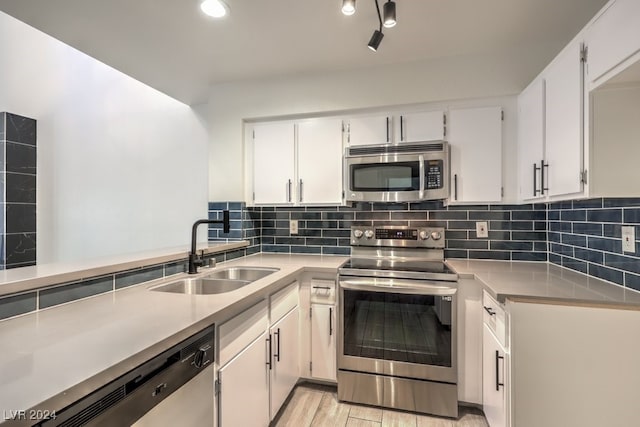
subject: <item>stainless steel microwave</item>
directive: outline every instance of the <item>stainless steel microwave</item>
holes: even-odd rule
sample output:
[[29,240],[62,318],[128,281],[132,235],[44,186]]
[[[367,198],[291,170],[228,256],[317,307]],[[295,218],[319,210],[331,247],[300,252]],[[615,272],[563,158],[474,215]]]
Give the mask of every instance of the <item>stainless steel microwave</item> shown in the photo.
[[345,201],[386,202],[406,202],[449,198],[449,169],[450,159],[448,142],[443,141],[431,141],[422,143],[406,143],[348,147],[345,152]]

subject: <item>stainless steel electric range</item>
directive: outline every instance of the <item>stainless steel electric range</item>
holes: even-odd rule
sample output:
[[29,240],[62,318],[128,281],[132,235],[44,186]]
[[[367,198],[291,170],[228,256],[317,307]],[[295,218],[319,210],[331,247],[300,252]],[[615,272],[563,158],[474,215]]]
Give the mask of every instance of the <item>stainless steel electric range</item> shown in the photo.
[[445,229],[437,227],[399,227],[395,226],[369,227],[354,226],[351,230],[352,256],[339,270],[338,400],[381,406],[458,418],[457,384],[456,308],[457,276],[444,263]]

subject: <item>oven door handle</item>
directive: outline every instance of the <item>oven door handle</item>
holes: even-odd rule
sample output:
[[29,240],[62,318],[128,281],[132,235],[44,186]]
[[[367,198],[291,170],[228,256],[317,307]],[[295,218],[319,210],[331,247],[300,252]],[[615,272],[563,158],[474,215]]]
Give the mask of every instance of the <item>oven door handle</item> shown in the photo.
[[416,285],[414,281],[398,280],[376,280],[374,284],[371,279],[357,279],[355,280],[340,280],[339,284],[342,289],[394,293],[406,294],[423,295],[454,296],[457,292],[457,288],[443,287],[432,281],[420,281],[421,285]]

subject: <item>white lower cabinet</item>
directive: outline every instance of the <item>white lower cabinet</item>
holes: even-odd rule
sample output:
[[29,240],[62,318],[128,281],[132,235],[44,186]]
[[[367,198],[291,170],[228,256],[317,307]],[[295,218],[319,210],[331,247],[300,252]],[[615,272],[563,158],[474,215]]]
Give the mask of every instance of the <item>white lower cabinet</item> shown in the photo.
[[270,421],[269,406],[269,387],[270,373],[268,363],[268,335],[266,330],[246,348],[219,370],[218,376],[219,386],[218,400],[219,418],[219,427],[252,426],[258,427],[263,426],[268,426]]
[[267,426],[275,416],[300,377],[299,360],[299,292],[298,282],[296,281],[270,296],[268,300],[263,300],[220,325],[218,329],[219,356],[218,361],[221,367],[218,372],[218,427],[250,426],[254,427]]
[[311,377],[326,380],[333,381],[337,381],[336,354],[336,311],[334,305],[322,304],[311,304],[311,367]]
[[483,385],[482,402],[484,412],[490,427],[505,427],[509,425],[507,413],[508,407],[508,389],[509,383],[508,368],[509,356],[491,330],[487,324],[484,324],[483,331]]
[[271,357],[269,369],[271,378],[270,385],[271,391],[270,418],[273,419],[276,415],[289,394],[294,387],[299,378],[299,311],[297,306],[278,321],[270,328],[271,351]]

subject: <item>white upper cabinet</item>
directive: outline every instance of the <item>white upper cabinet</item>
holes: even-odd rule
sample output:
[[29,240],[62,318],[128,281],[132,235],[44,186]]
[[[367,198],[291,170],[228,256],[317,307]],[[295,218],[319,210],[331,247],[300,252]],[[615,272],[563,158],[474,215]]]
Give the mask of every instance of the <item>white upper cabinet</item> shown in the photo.
[[391,124],[391,117],[387,115],[382,115],[378,116],[356,117],[349,119],[347,123],[348,137],[348,142],[350,146],[363,145],[372,145],[390,143],[392,134]]
[[254,204],[292,204],[295,200],[294,188],[295,168],[294,146],[295,142],[295,129],[293,123],[266,123],[253,126],[253,176]]
[[482,108],[452,109],[449,116],[449,135],[448,139],[451,149],[451,191],[450,202],[500,202],[502,197],[502,109],[498,107],[486,107]]
[[556,57],[543,74],[545,81],[545,152],[546,164],[542,171],[544,186],[548,188],[548,195],[553,196],[577,193],[582,191],[581,173],[583,169],[583,65],[581,58],[582,44],[574,41]]
[[439,111],[421,112],[415,113],[403,114],[395,117],[394,127],[395,135],[395,141],[400,142],[415,142],[435,140],[443,140],[445,136],[445,132],[444,111]]
[[298,122],[276,122],[256,124],[252,128],[253,158],[253,190],[250,196],[254,204],[281,205],[338,205],[342,203],[342,150],[343,144],[342,119],[311,119]]
[[588,79],[593,88],[602,83],[609,77],[627,66],[625,62],[635,55],[640,53],[640,0],[617,0],[610,3],[608,8],[587,28],[586,37],[586,42],[588,46]]
[[545,88],[543,79],[539,78],[520,94],[518,98],[518,166],[519,188],[519,197],[524,200],[528,200],[543,197],[543,192],[541,188],[542,164],[544,157],[544,102]]
[[342,119],[314,119],[298,123],[298,187],[297,198],[299,204],[329,204],[336,205],[342,203]]

